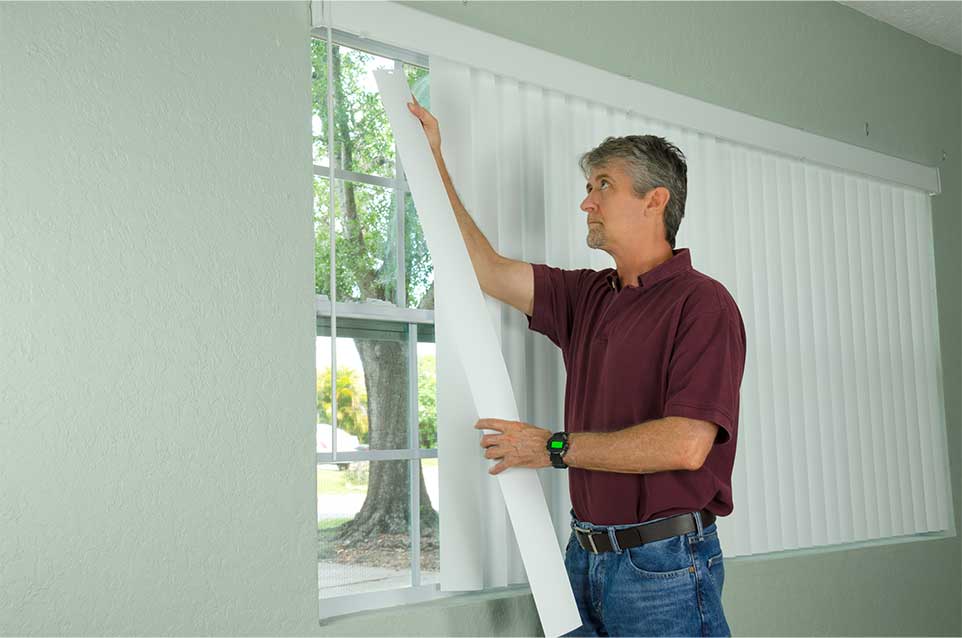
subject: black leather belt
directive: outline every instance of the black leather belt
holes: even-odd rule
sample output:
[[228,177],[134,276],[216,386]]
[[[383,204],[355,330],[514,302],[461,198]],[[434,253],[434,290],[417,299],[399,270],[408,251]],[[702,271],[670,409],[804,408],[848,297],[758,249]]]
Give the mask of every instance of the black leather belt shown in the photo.
[[[693,513],[686,513],[670,517],[656,522],[639,524],[638,526],[614,531],[620,549],[628,548],[698,530]],[[592,553],[614,551],[607,530],[588,532],[575,526],[574,530],[578,541],[582,548]],[[715,515],[707,510],[701,510],[702,528],[712,524],[715,520]]]

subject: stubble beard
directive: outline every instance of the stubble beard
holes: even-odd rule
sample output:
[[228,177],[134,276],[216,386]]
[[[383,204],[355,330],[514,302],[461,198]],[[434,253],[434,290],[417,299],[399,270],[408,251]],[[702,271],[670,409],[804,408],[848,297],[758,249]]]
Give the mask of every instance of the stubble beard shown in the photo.
[[600,249],[604,247],[605,241],[605,237],[603,229],[599,224],[591,224],[588,228],[588,234],[586,240],[588,247],[594,249]]

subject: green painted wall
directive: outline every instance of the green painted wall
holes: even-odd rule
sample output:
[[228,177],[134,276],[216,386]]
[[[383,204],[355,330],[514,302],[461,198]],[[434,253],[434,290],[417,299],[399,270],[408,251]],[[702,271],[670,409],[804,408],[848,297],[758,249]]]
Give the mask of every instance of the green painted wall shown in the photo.
[[[315,551],[314,391],[310,166],[308,3],[0,3],[0,361],[0,582],[0,635],[537,635],[540,627],[530,594],[484,594],[347,617],[318,626]],[[943,193],[933,200],[939,306],[953,482],[960,485],[960,245],[961,58],[835,3],[404,3],[404,4],[711,102],[942,169]],[[724,600],[732,629],[738,635],[962,635],[959,537],[948,539],[728,565]]]

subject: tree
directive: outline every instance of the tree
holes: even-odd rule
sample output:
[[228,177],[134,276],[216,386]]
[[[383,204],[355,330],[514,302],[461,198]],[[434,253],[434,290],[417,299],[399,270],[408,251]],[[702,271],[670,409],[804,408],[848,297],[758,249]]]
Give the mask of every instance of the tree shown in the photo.
[[[396,299],[396,211],[392,191],[338,180],[336,196],[339,228],[335,237],[337,301],[392,300]],[[329,157],[337,158],[337,165],[350,171],[389,176],[394,159],[393,134],[376,92],[366,92],[360,87],[370,55],[334,45],[332,49],[332,82],[334,89],[334,148]],[[362,362],[366,389],[370,450],[407,448],[408,393],[397,389],[408,387],[407,342],[358,338],[354,340]],[[367,496],[357,516],[338,529],[339,542],[361,541],[381,533],[405,533],[409,527],[408,461],[371,462]],[[405,242],[406,297],[418,308],[433,308],[433,286],[429,256],[411,199],[404,198]],[[313,40],[313,112],[321,119],[320,146],[327,148],[327,54],[325,41]],[[330,295],[329,219],[324,211],[315,217],[315,286],[317,293]],[[421,533],[437,531],[438,520],[427,493],[422,474],[419,484]],[[421,104],[429,105],[426,70],[406,66],[405,71]],[[315,180],[315,195],[324,208],[329,198],[326,180]]]

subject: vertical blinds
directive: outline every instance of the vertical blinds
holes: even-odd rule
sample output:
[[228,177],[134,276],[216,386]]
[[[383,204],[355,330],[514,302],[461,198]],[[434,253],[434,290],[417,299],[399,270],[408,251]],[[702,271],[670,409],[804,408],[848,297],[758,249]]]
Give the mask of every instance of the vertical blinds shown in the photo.
[[[741,389],[740,432],[732,479],[734,511],[716,522],[726,556],[736,556],[847,543],[950,529],[952,518],[936,298],[930,200],[923,191],[817,165],[642,116],[644,104],[605,105],[432,55],[431,109],[441,122],[444,156],[463,202],[495,249],[507,257],[565,268],[606,268],[614,265],[607,253],[586,248],[583,212],[584,181],[577,158],[609,135],[650,134],[666,137],[687,155],[689,196],[675,247],[690,247],[693,266],[724,284],[740,306],[747,334],[747,362]],[[564,372],[559,353],[547,340],[528,331],[523,314],[498,303],[490,307],[524,420],[555,430],[561,429]],[[477,499],[477,484],[489,479],[483,466],[440,449],[442,536],[445,516],[471,509],[473,520],[487,520],[498,499]],[[567,478],[545,473],[560,540],[568,538]],[[444,332],[439,328],[439,427],[444,429],[445,389]],[[486,585],[518,582],[502,561]],[[497,530],[478,531],[499,546],[507,534],[502,516]],[[443,313],[443,295],[438,294],[439,320]],[[446,573],[442,542],[442,584]]]

